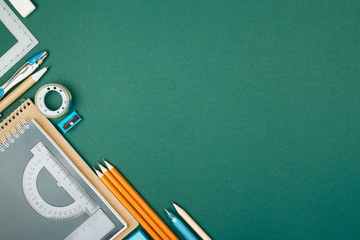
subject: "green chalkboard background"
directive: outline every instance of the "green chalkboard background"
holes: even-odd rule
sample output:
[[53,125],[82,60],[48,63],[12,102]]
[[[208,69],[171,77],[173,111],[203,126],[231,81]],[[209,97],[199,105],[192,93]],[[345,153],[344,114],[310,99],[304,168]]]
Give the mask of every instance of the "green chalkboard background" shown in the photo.
[[[50,70],[42,80],[22,97],[33,98],[38,88],[47,83],[65,84],[73,95],[73,107],[84,119],[65,136],[91,167],[104,157],[117,167],[172,229],[177,233],[164,213],[163,208],[170,208],[173,200],[187,210],[213,239],[285,239],[289,240],[320,239],[360,239],[360,107],[360,27],[360,1],[339,0],[329,1],[260,1],[256,0],[232,1],[142,1],[100,0],[82,1],[36,0],[37,10],[23,21],[40,43],[26,58],[44,49],[50,54],[44,65],[51,65]],[[24,63],[24,59],[0,79],[2,84]],[[13,40],[0,33],[1,45]],[[57,125],[63,118],[50,120]]]
[[[1,56],[7,52],[17,41],[15,37],[11,34],[11,32],[7,30],[6,26],[0,21],[0,38],[1,42],[0,47],[0,56]],[[1,85],[3,84],[1,80]]]

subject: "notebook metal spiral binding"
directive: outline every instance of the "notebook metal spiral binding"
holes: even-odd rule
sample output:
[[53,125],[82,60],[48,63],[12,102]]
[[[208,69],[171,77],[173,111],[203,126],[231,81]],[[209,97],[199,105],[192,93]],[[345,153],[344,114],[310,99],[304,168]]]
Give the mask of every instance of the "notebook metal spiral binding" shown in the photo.
[[2,112],[4,113],[0,113],[0,123],[4,121],[7,117],[11,115],[11,113],[12,113],[25,102],[27,101],[25,99],[21,99],[17,101],[16,101],[8,108],[4,111]]
[[[0,133],[1,135],[3,130],[4,131],[8,125],[12,123],[15,119],[19,118],[20,114],[27,109],[27,107],[31,105],[31,102],[30,102],[26,100],[22,99],[15,103],[17,104],[10,108],[12,109],[7,109],[6,112],[8,114],[2,115],[4,116],[0,118]],[[10,112],[11,110],[11,114]]]
[[13,126],[10,131],[6,133],[6,135],[1,138],[0,141],[0,152],[4,152],[5,150],[5,148],[9,147],[11,143],[14,143],[16,139],[20,137],[20,134],[22,134],[26,131],[25,130],[30,128],[31,127],[27,124],[28,120],[25,118],[24,117],[21,121],[16,124],[15,129]]

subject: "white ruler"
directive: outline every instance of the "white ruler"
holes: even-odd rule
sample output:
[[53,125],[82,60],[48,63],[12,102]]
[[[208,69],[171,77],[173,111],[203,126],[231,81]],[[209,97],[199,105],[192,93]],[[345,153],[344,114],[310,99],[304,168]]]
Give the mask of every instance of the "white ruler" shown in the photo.
[[0,77],[2,76],[13,66],[21,59],[33,48],[39,43],[36,39],[9,7],[7,5],[4,0],[0,0],[0,20],[7,28],[17,40],[17,43],[8,50],[0,59]]

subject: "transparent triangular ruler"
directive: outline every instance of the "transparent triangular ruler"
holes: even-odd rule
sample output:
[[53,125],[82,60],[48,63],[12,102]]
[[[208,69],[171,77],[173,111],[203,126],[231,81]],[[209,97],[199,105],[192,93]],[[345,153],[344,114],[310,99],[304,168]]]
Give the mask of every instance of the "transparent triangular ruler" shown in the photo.
[[17,40],[17,43],[10,48],[4,55],[0,57],[0,77],[2,76],[13,66],[21,59],[33,48],[38,44],[37,40],[8,6],[4,1],[5,0],[0,0],[0,20],[7,28]]

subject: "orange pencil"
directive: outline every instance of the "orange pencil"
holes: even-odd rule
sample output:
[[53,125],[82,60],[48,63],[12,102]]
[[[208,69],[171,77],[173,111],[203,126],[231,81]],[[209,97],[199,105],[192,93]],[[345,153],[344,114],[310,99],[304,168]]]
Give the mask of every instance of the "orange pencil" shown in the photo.
[[178,238],[153,210],[145,201],[135,190],[125,178],[109,163],[103,159],[106,165],[109,170],[114,176],[122,185],[133,197],[151,217],[157,224],[160,228],[161,227],[168,237],[170,239],[174,240],[178,240]]
[[114,176],[110,171],[100,164],[98,163],[99,166],[103,175],[108,179],[129,202],[144,219],[155,231],[162,239],[169,239],[169,238],[163,230],[162,230],[145,210],[124,187]]
[[130,213],[149,234],[153,239],[157,240],[161,240],[161,239],[158,235],[143,218],[133,207],[128,201],[115,187],[110,181],[110,180],[97,170],[95,169],[96,174],[99,178],[114,195],[124,206]]

